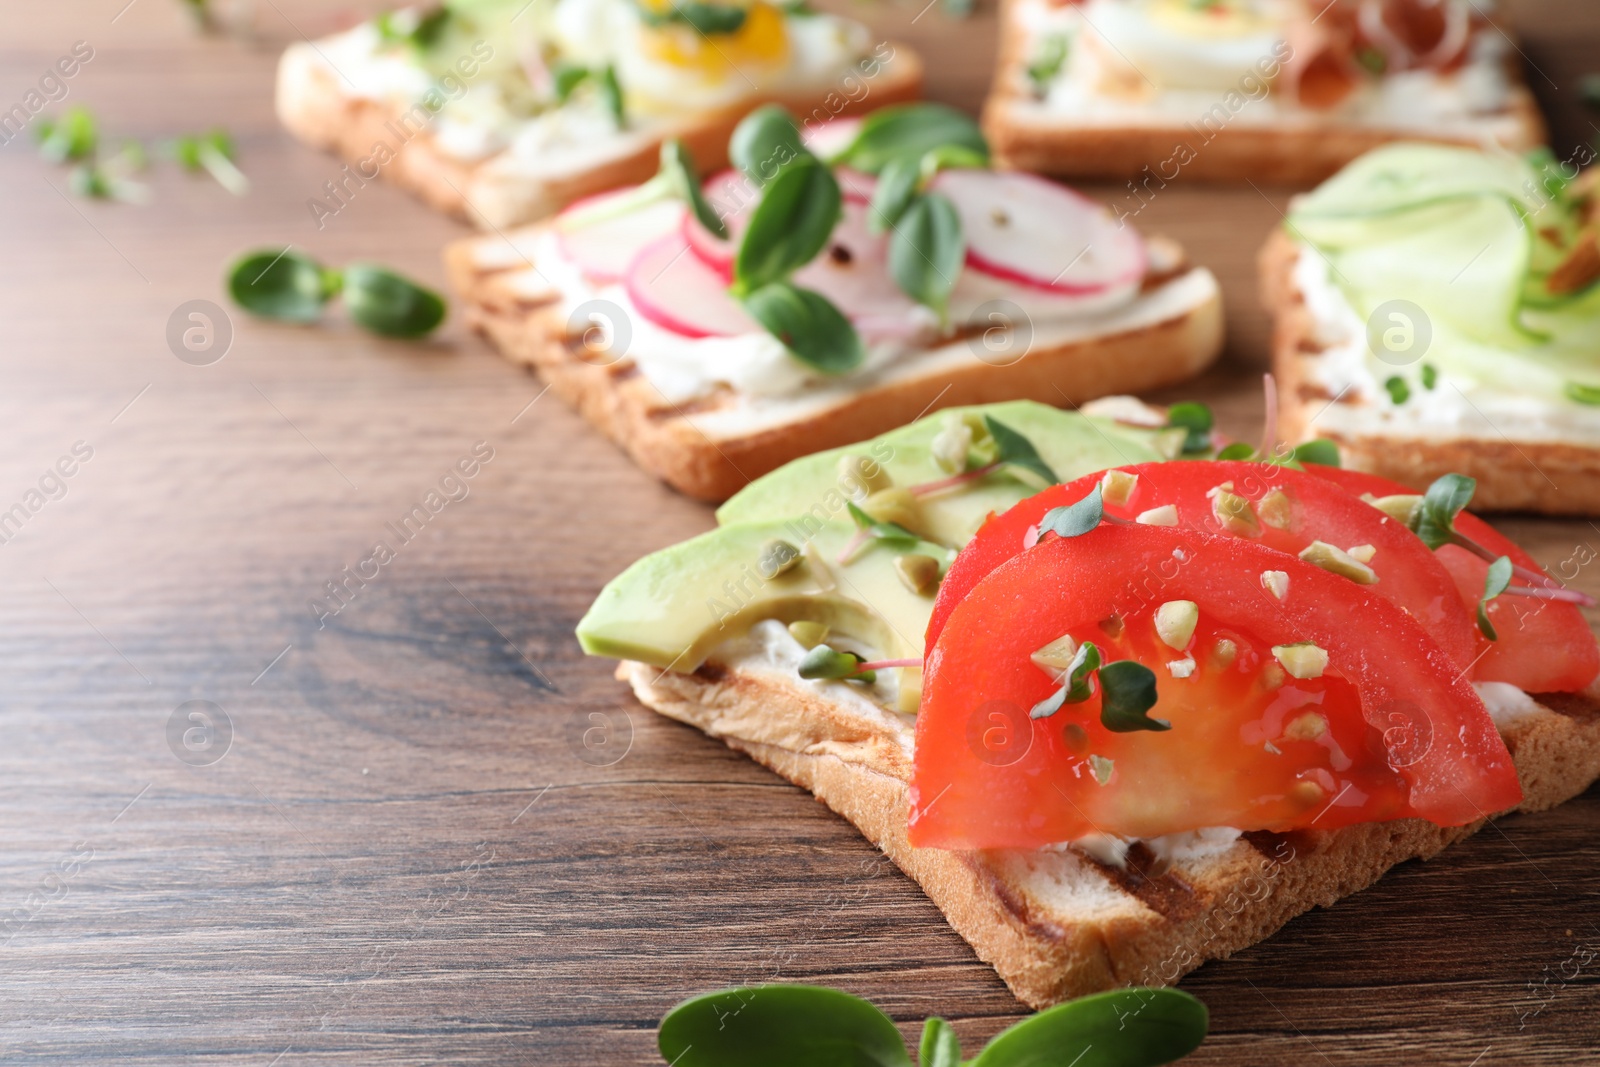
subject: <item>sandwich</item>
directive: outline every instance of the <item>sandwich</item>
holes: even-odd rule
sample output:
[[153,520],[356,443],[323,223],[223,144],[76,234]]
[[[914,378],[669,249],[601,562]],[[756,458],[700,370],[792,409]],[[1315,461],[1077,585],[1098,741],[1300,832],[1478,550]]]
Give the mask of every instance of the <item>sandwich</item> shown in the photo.
[[1532,96],[1522,82],[1512,39],[1488,17],[1494,4],[1468,0],[1008,0],[1003,7],[999,66],[985,113],[985,127],[998,157],[1008,165],[1058,175],[1124,178],[1129,185],[1118,210],[1135,214],[1171,181],[1200,179],[1305,184],[1319,181],[1364,152],[1398,137],[1528,150],[1544,142],[1544,126]]
[[1267,242],[1260,259],[1265,299],[1274,316],[1274,365],[1280,386],[1281,424],[1290,440],[1321,436],[1337,443],[1345,464],[1420,489],[1449,471],[1475,478],[1479,508],[1565,515],[1600,515],[1600,211],[1591,174],[1544,151],[1528,157],[1406,142],[1371,152],[1292,205],[1286,222]]
[[618,675],[647,707],[701,729],[807,789],[852,824],[912,878],[1024,1003],[1037,1008],[1110,987],[1174,983],[1192,968],[1263,939],[1296,915],[1364,888],[1402,860],[1430,857],[1505,812],[1544,810],[1582,792],[1600,773],[1600,650],[1578,607],[1592,601],[1551,578],[1527,554],[1470,512],[1471,480],[1449,475],[1420,495],[1376,475],[1333,467],[1327,443],[1263,453],[1219,440],[1198,404],[1158,411],[1126,398],[1069,413],[1025,401],[954,409],[858,444],[799,460],[757,481],[721,507],[715,530],[637,561],[602,591],[576,631],[587,653],[621,659]]
[[703,177],[677,141],[664,146],[659,173],[641,186],[582,201],[545,224],[460,241],[447,251],[447,269],[470,323],[507,357],[530,366],[640,465],[690,496],[717,502],[791,459],[891,429],[939,407],[1022,398],[1067,405],[1184,380],[1210,364],[1221,350],[1222,315],[1217,280],[1169,240],[1145,237],[1071,189],[1032,175],[989,170],[986,143],[970,118],[937,104],[881,108],[862,119],[810,124],[774,107],[759,109],[736,127],[729,151],[735,167]]
[[658,0],[453,0],[386,13],[333,36],[294,44],[283,55],[278,72],[275,107],[282,123],[301,140],[340,155],[348,164],[306,203],[319,229],[358,198],[366,184],[379,178],[392,181],[444,212],[484,228],[506,227],[548,216],[576,199],[650,177],[663,140],[681,138],[706,166],[721,166],[731,127],[755,105],[776,101],[818,121],[918,96],[922,71],[920,59],[905,45],[875,39],[864,25],[783,0],[713,0],[684,5]]

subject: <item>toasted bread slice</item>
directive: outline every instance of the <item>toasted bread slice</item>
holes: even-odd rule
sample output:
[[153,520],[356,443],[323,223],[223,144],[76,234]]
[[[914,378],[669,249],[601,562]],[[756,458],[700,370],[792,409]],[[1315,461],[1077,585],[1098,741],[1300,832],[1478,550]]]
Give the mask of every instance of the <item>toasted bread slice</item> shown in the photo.
[[1353,389],[1334,390],[1327,384],[1331,350],[1295,276],[1299,257],[1312,253],[1281,229],[1274,232],[1260,252],[1262,298],[1274,318],[1273,365],[1279,392],[1280,434],[1291,443],[1322,436],[1339,444],[1343,466],[1375,473],[1421,490],[1443,474],[1458,473],[1477,479],[1474,510],[1535,512],[1553,515],[1600,515],[1600,446],[1548,435],[1521,438],[1503,431],[1481,411],[1450,436],[1386,416],[1374,399]]
[[[498,229],[541,219],[583,197],[648,179],[657,171],[661,143],[679,137],[705,174],[726,166],[728,142],[734,127],[749,111],[765,103],[779,103],[806,120],[824,121],[920,97],[923,72],[922,60],[906,45],[885,41],[870,58],[839,72],[839,77],[808,92],[771,95],[751,94],[730,105],[683,118],[645,123],[602,146],[588,145],[567,162],[530,172],[513,165],[507,152],[468,162],[444,150],[430,129],[431,115],[421,103],[409,109],[353,94],[312,42],[301,42],[286,49],[278,68],[275,109],[282,124],[304,142],[332,152],[356,167],[362,164],[441,211],[483,229]],[[333,183],[346,194],[372,178],[364,171]],[[384,146],[383,158],[373,159],[379,145]]]
[[[1119,867],[1074,850],[961,852],[912,848],[907,841],[914,719],[881,708],[839,683],[804,682],[756,645],[711,659],[693,674],[675,674],[639,663],[623,663],[617,671],[647,707],[706,731],[806,789],[854,825],[920,885],[949,921],[1024,1003],[1037,1009],[1098,990],[1136,984],[1170,984],[1208,959],[1223,958],[1270,935],[1295,916],[1365,888],[1392,866],[1409,859],[1430,857],[1484,825],[1445,828],[1417,820],[1362,824],[1334,831],[1302,831],[1195,842],[1163,857],[1136,843]],[[1585,692],[1529,699],[1509,685],[1490,695],[1526,794],[1519,811],[1545,810],[1578,794],[1600,775],[1600,691],[1600,684]]]
[[531,366],[568,402],[644,467],[689,496],[712,502],[724,500],[749,482],[797,457],[854,442],[905,424],[939,408],[1020,399],[1071,405],[1110,394],[1140,392],[1193,377],[1211,363],[1221,351],[1223,322],[1219,288],[1210,271],[1187,266],[1175,244],[1157,241],[1168,267],[1151,275],[1133,303],[1065,326],[1036,328],[1022,355],[998,366],[981,358],[965,338],[914,355],[851,381],[822,385],[776,404],[724,389],[682,404],[671,401],[626,356],[604,365],[586,360],[580,329],[569,320],[574,309],[523,253],[537,243],[538,227],[500,237],[485,236],[456,243],[446,251],[447,272],[466,305],[467,321],[511,360]]
[[1036,45],[1026,9],[1047,0],[1003,0],[997,73],[983,113],[983,125],[996,159],[1013,168],[1060,176],[1126,179],[1138,186],[1129,193],[1127,212],[1133,214],[1170,180],[1190,180],[1307,185],[1321,181],[1355,158],[1389,141],[1422,139],[1478,146],[1493,142],[1518,152],[1544,144],[1548,133],[1532,93],[1521,82],[1519,69],[1508,59],[1505,76],[1512,82],[1502,109],[1454,123],[1426,126],[1356,121],[1298,107],[1264,118],[1252,113],[1253,100],[1239,92],[1217,93],[1216,107],[1174,117],[1168,109],[1119,107],[1104,114],[1068,113],[1048,107],[1034,95],[1028,71]]

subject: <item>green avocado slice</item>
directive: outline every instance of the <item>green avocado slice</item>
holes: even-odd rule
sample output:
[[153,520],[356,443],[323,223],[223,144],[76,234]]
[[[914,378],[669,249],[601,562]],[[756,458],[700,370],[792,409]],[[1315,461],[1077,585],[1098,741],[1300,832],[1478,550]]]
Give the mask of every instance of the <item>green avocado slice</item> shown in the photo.
[[[1154,433],[1062,410],[1029,400],[948,409],[862,443],[818,453],[795,461],[751,483],[716,511],[721,525],[791,519],[797,532],[831,522],[849,522],[846,502],[866,495],[857,482],[839,469],[841,457],[860,455],[880,465],[898,488],[929,482],[946,476],[933,459],[931,443],[952,417],[988,415],[1028,438],[1058,478],[1067,481],[1103,468],[1164,459],[1151,444]],[[1001,512],[1039,489],[999,472],[952,491],[926,497],[921,502],[919,532],[940,543],[958,547],[967,543],[990,512]]]
[[762,550],[773,539],[801,545],[789,522],[731,524],[642,558],[607,585],[576,628],[580,645],[589,654],[638,661],[679,672],[694,671],[716,645],[740,636],[759,620],[814,621],[889,658],[920,658],[933,597],[913,593],[900,581],[893,566],[894,557],[906,551],[934,551],[933,545],[907,549],[871,542],[862,545],[845,564],[836,560],[857,535],[850,524],[830,524],[812,533],[804,558],[782,574],[764,578],[761,569]]

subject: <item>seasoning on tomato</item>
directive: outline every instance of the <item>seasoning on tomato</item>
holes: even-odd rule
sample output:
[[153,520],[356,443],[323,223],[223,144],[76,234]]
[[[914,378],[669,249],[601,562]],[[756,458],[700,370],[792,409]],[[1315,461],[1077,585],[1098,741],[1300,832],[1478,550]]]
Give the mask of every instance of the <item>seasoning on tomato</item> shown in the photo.
[[1510,755],[1471,684],[1413,618],[1367,586],[1252,541],[1176,527],[1088,523],[1075,537],[1050,534],[990,572],[951,610],[928,655],[915,743],[910,840],[916,847],[1034,848],[1100,834],[1145,838],[1208,827],[1280,831],[1417,817],[1457,826],[1515,806],[1522,796]]
[[[1484,609],[1496,637],[1480,632],[1475,639],[1473,676],[1476,680],[1507,682],[1531,693],[1580,691],[1600,676],[1600,650],[1577,604],[1556,598],[1567,593],[1530,555],[1483,520],[1461,510],[1454,515],[1454,531],[1477,548],[1475,552],[1456,544],[1443,544],[1435,553],[1451,575],[1464,605],[1473,611],[1483,598],[1491,558],[1506,557],[1520,571],[1512,576],[1513,591],[1493,598]],[[1419,506],[1423,497],[1414,490],[1374,474],[1308,464],[1305,471],[1338,485],[1367,502],[1377,504],[1403,519],[1406,507]]]
[[1438,643],[1461,671],[1468,670],[1479,651],[1472,611],[1462,603],[1448,569],[1410,530],[1322,477],[1282,466],[1234,461],[1145,463],[1087,476],[1037,494],[987,522],[960,555],[944,579],[926,634],[930,648],[953,608],[981,578],[1037,537],[1037,526],[1052,509],[1080,501],[1098,487],[1106,516],[1142,524],[1174,525],[1241,538],[1310,562],[1382,597],[1411,614]]

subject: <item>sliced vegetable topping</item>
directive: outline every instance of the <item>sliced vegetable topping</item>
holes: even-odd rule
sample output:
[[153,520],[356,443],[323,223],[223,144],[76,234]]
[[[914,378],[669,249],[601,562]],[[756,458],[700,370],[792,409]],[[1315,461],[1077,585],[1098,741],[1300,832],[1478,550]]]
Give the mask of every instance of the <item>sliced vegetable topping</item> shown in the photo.
[[[1104,525],[1077,537],[1050,537],[986,574],[958,604],[928,652],[916,739],[910,837],[919,848],[1033,848],[1099,833],[1140,838],[1215,826],[1279,831],[1416,817],[1456,826],[1514,806],[1522,795],[1510,757],[1475,691],[1418,623],[1375,591],[1251,541],[1188,529]],[[1159,607],[1176,600],[1197,604],[1194,668],[1183,678],[1164,670],[1173,653],[1156,626]],[[1065,633],[1104,661],[1093,682],[1076,692],[1032,657]],[[1022,730],[1022,747],[995,759],[984,746],[996,714]],[[1265,594],[1255,576],[1275,566],[1289,576],[1289,593],[1281,600]]]
[[[949,613],[984,575],[1025,548],[1033,528],[1067,537],[1082,523],[1066,524],[1063,517],[1081,511],[1091,496],[1102,502],[1106,518],[1151,526],[1174,525],[1237,537],[1308,561],[1352,583],[1368,586],[1377,594],[1411,613],[1435,638],[1459,669],[1467,670],[1478,651],[1471,611],[1454,595],[1450,572],[1411,532],[1318,475],[1274,465],[1225,461],[1146,463],[1118,470],[1136,479],[1119,505],[1099,496],[1105,474],[1090,475],[1040,493],[985,524],[951,568],[942,585],[928,631],[930,648]],[[1289,568],[1280,562],[1254,570],[1249,579],[1278,595]],[[1370,546],[1375,550],[1367,563],[1359,562],[1340,546]],[[1262,522],[1263,509],[1274,521]]]
[[[1491,563],[1503,557],[1512,563],[1512,586],[1483,605],[1484,619],[1496,636],[1490,639],[1486,630],[1475,633],[1473,679],[1506,682],[1532,693],[1567,692],[1583,689],[1600,674],[1600,649],[1577,604],[1551,597],[1571,592],[1543,571],[1533,557],[1481,519],[1464,510],[1449,511],[1458,499],[1464,505],[1459,483],[1451,481],[1435,493],[1432,517],[1427,520],[1432,536],[1450,532],[1473,544],[1472,550],[1453,543],[1441,543],[1435,554],[1454,580],[1459,599],[1475,619],[1485,596]],[[1398,483],[1363,472],[1309,464],[1306,471],[1343,487],[1391,518],[1396,526],[1423,526],[1424,497]],[[1373,562],[1382,561],[1382,549]]]

